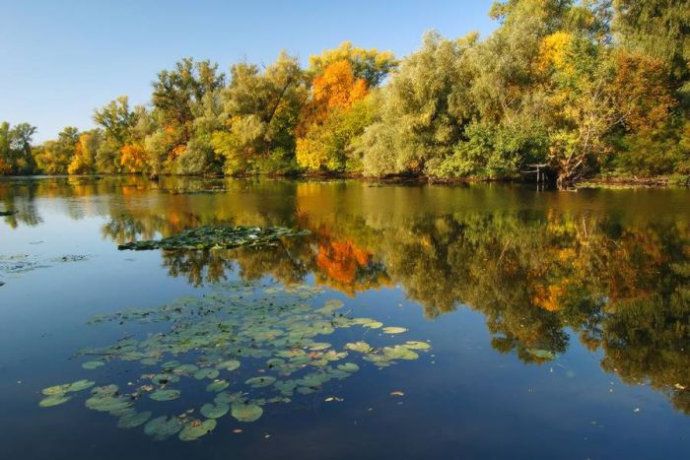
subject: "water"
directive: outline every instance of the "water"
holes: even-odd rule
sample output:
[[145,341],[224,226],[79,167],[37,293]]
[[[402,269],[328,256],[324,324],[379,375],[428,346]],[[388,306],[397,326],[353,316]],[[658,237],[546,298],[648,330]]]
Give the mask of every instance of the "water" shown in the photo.
[[[360,182],[214,181],[169,178],[155,184],[139,178],[54,178],[0,181],[0,210],[16,209],[17,213],[0,219],[0,333],[0,458],[45,459],[241,458],[689,458],[690,449],[690,191],[684,190],[537,192],[530,188],[489,185],[465,187],[380,185]],[[238,295],[238,280],[252,283],[236,312],[222,314],[257,335],[255,312],[268,292],[277,306],[292,296],[281,288],[318,287],[301,314],[291,302],[284,311],[288,318],[305,318],[331,298],[341,300],[343,317],[363,317],[408,330],[396,336],[356,325],[313,337],[342,351],[345,344],[364,340],[378,350],[411,340],[429,343],[432,349],[382,368],[352,350],[344,360],[360,366],[349,378],[329,380],[309,394],[295,393],[290,402],[264,403],[262,416],[253,423],[241,423],[229,414],[219,419],[213,431],[194,442],[181,442],[176,435],[156,442],[142,428],[118,429],[118,416],[85,408],[90,390],[74,393],[68,403],[41,409],[41,389],[86,378],[101,386],[116,382],[125,394],[149,383],[150,367],[114,356],[97,369],[83,370],[80,350],[111,346],[123,337],[141,341],[175,327],[200,327],[210,316],[185,316],[177,325],[119,320],[91,324],[88,320],[133,308],[153,310],[187,296]],[[288,238],[276,246],[206,252],[118,251],[117,245],[136,239],[154,239],[203,225],[284,226],[310,230],[309,236]],[[176,401],[156,402],[145,393],[135,403],[137,410],[175,416],[195,408],[186,420],[200,418],[199,407],[215,398],[202,387],[213,380],[185,377],[167,386],[183,391]],[[278,375],[264,361],[240,355],[241,368],[219,375],[230,383],[229,392],[245,391],[244,399],[255,400],[274,388],[253,389],[242,382],[252,376]],[[183,363],[204,363],[197,349],[176,358]],[[320,352],[309,351],[308,359],[320,359]],[[153,368],[174,357],[165,355]]]

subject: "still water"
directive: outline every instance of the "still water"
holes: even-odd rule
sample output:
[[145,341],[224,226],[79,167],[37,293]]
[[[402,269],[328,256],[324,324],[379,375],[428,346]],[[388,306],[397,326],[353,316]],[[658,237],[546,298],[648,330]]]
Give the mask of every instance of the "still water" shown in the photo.
[[[138,178],[49,178],[0,181],[0,211],[17,211],[0,219],[0,371],[0,459],[363,458],[690,458],[690,190],[643,190],[539,192],[531,188],[489,185],[464,187],[383,185],[359,182],[252,181],[173,179],[151,182]],[[206,251],[120,251],[117,244],[171,236],[190,228],[213,225],[280,226],[309,231],[268,246]]]

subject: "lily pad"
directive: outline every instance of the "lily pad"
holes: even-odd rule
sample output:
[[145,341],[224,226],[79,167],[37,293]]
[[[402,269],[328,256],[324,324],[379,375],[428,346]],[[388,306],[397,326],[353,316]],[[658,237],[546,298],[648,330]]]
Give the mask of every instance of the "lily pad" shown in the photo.
[[169,389],[159,390],[155,391],[148,396],[155,401],[169,401],[177,399],[180,397],[181,393],[179,390]]
[[96,394],[86,400],[85,405],[90,409],[102,412],[107,412],[116,415],[121,415],[131,410],[132,402],[127,398],[117,396],[113,396],[105,394]]
[[383,327],[382,331],[387,334],[400,334],[408,331],[406,330],[408,329],[401,327]]
[[212,419],[208,419],[202,422],[197,420],[191,421],[185,424],[183,429],[179,432],[179,439],[183,441],[194,441],[214,430],[217,424],[216,420]]
[[64,384],[62,385],[57,385],[45,388],[41,391],[44,396],[50,396],[61,395],[66,394],[70,386],[70,384]]
[[228,388],[230,384],[227,381],[223,380],[217,380],[207,385],[206,390],[210,392],[219,392],[224,390]]
[[274,384],[277,378],[270,376],[258,376],[246,380],[244,383],[254,388],[260,388],[267,387]]
[[269,227],[265,228],[241,226],[232,227],[228,226],[204,226],[183,231],[176,235],[159,240],[135,241],[119,245],[118,250],[152,250],[156,249],[173,250],[185,249],[190,250],[233,248],[244,246],[257,246],[272,243],[284,237],[292,237],[306,235],[309,231],[291,229],[283,227]]
[[118,422],[118,428],[128,429],[135,428],[142,425],[148,421],[152,415],[152,412],[149,411],[141,412],[132,411],[121,416]]
[[81,367],[87,370],[92,370],[96,369],[105,365],[106,364],[102,361],[94,360],[95,361],[90,361],[84,362]]
[[426,342],[418,341],[407,341],[403,346],[411,350],[427,351],[427,350],[431,349],[431,345]]
[[261,417],[263,413],[263,409],[259,406],[254,404],[233,403],[231,407],[231,415],[236,419],[241,422],[253,422],[257,420]]
[[373,349],[368,343],[361,341],[357,341],[359,342],[355,342],[347,343],[345,346],[346,349],[357,352],[362,353],[369,353],[373,351]]
[[147,435],[151,436],[156,440],[163,440],[178,433],[182,429],[183,425],[181,421],[176,417],[161,416],[149,421],[144,427],[144,431]]
[[220,418],[227,414],[231,407],[227,404],[221,403],[213,404],[207,403],[202,406],[200,410],[201,414],[210,419],[215,419]]
[[203,368],[201,369],[200,369],[194,373],[194,378],[198,380],[202,380],[206,378],[210,379],[214,379],[219,376],[219,372],[217,369],[211,368]]
[[83,379],[82,380],[76,381],[68,385],[67,392],[79,392],[85,390],[94,386],[96,382],[92,381]]
[[45,398],[39,402],[39,407],[47,408],[57,406],[69,401],[72,398],[59,393],[58,395],[52,395]]
[[337,368],[338,369],[345,372],[352,373],[359,371],[359,367],[357,364],[348,362],[338,365]]
[[241,364],[239,360],[230,359],[232,360],[227,360],[222,362],[215,366],[218,369],[229,371],[233,371],[239,368]]

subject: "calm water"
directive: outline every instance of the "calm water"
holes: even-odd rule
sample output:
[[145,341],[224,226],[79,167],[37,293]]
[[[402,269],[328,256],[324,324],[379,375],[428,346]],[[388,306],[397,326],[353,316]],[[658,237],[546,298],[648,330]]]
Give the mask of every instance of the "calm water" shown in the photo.
[[[379,186],[356,182],[218,181],[72,178],[0,181],[0,210],[15,209],[17,214],[0,218],[0,365],[0,459],[299,458],[690,458],[690,190],[542,192],[516,187]],[[51,408],[39,408],[43,388],[89,378],[97,385],[117,384],[137,413],[205,420],[198,410],[220,393],[264,409],[258,421],[242,422],[228,414],[218,418],[215,430],[194,442],[182,442],[177,435],[156,442],[144,427],[118,428],[121,413],[87,409],[92,388],[70,394],[71,400]],[[118,243],[173,235],[190,227],[221,225],[289,226],[310,231],[310,235],[286,239],[276,246],[205,252],[117,251]],[[255,376],[297,381],[307,373],[338,378],[303,385],[287,400],[275,387],[244,383]],[[241,367],[200,378],[169,370],[177,364],[215,370],[215,360],[231,358]],[[159,388],[182,391],[173,401],[154,401],[149,395]],[[222,392],[205,390],[215,380],[231,384]],[[365,341],[372,349],[357,352],[346,345]],[[337,370],[346,362],[356,364],[357,372]],[[401,335],[383,332],[389,326],[406,329]],[[104,365],[90,370],[81,365],[95,360]],[[382,361],[385,350],[405,353]],[[160,373],[176,376],[173,381],[155,380]],[[403,348],[409,340],[428,350]],[[362,317],[369,327],[346,323]],[[145,315],[117,314],[147,308]]]

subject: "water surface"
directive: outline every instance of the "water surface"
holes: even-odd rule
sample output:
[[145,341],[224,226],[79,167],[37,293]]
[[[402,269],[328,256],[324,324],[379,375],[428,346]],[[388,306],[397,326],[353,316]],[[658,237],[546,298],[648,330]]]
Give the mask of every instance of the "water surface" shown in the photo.
[[[0,220],[0,361],[0,458],[45,459],[258,458],[689,458],[690,449],[690,192],[686,190],[585,190],[578,192],[540,192],[528,187],[486,185],[469,187],[377,185],[372,183],[171,179],[155,182],[134,178],[80,178],[12,179],[0,181],[0,209],[17,212]],[[156,416],[186,415],[180,420],[205,419],[198,411],[217,394],[203,387],[221,378],[229,383],[228,393],[243,393],[241,400],[258,402],[264,412],[255,422],[242,422],[228,414],[217,419],[216,429],[194,442],[182,442],[177,435],[156,442],[143,428],[118,429],[118,416],[86,407],[91,388],[71,395],[71,400],[51,408],[39,408],[43,388],[87,378],[99,386],[115,383],[128,396],[145,386],[182,391],[175,401],[153,401],[145,388],[133,405]],[[307,236],[288,238],[273,246],[207,251],[118,251],[117,244],[174,235],[186,229],[208,225],[284,226],[309,231]],[[172,359],[201,368],[214,367],[218,356],[239,360],[240,368],[201,380],[182,373],[178,382],[152,382],[150,377]],[[310,371],[322,376],[325,369],[332,378],[281,401],[267,401],[284,395],[273,386],[254,388],[244,381],[257,375],[296,380]],[[162,350],[146,341],[211,326],[228,320],[229,330],[214,329],[219,350],[203,345]],[[346,347],[362,340],[378,351],[416,340],[431,347],[383,363]],[[182,305],[175,317],[143,322],[122,311],[146,311],[155,317],[171,305]],[[266,361],[277,356],[298,366],[288,378]],[[326,364],[318,344],[326,342],[334,352],[349,354]],[[121,351],[132,343],[157,356],[148,360]],[[362,318],[383,324],[379,329],[336,322]],[[228,345],[246,339],[253,343],[249,355]],[[347,361],[359,368],[346,377],[336,369]],[[96,358],[105,364],[89,371],[81,365]],[[382,332],[389,325],[406,330],[398,335]],[[318,322],[305,336],[305,321]],[[316,311],[340,303],[338,310]],[[319,315],[332,322],[332,332]]]

